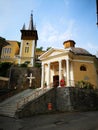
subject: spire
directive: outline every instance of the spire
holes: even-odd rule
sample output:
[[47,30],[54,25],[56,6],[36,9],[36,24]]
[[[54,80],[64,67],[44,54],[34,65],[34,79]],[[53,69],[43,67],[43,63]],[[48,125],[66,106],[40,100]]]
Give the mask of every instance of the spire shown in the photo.
[[23,30],[27,29],[25,27],[25,22],[22,28],[22,30]]
[[31,12],[30,23],[29,21],[29,26],[28,30],[33,30],[34,29],[33,24],[33,14]]

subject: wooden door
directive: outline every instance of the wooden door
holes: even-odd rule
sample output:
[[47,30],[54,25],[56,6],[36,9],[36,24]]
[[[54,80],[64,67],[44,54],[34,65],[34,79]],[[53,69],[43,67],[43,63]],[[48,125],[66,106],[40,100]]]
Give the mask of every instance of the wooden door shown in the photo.
[[53,77],[53,87],[58,87],[59,85],[59,77],[60,76],[56,75],[54,76]]

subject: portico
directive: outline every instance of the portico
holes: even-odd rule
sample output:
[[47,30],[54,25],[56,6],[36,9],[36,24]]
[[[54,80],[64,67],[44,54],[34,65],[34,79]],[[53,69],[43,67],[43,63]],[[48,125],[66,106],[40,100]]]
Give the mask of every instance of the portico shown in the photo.
[[[65,81],[65,86],[70,86],[72,85],[71,80],[73,80],[72,74],[71,76],[70,74],[72,70],[72,64],[71,60],[67,54],[67,53],[65,54],[64,52],[66,51],[62,49],[63,50],[58,51],[58,49],[50,49],[48,52],[43,55],[43,58],[45,58],[42,63],[42,76],[41,85],[42,89],[44,87],[53,87],[51,86],[57,87],[59,86],[60,88],[60,83],[61,79],[64,79]],[[58,52],[58,56],[57,54]]]

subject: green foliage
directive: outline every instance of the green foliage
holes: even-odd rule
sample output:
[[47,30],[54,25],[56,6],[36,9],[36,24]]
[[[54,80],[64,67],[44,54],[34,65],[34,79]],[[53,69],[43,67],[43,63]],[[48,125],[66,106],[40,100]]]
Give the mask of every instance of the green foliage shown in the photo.
[[89,82],[85,81],[78,81],[76,84],[77,87],[82,88],[89,89],[93,89],[94,87],[94,85]]
[[17,42],[19,47],[20,47],[21,43],[22,42]]
[[[38,47],[40,48],[36,48],[37,51],[43,51],[43,47]],[[46,51],[47,51],[53,47],[47,47]]]
[[37,51],[42,51],[43,49],[43,47],[39,47],[41,48],[36,48]]
[[35,67],[41,68],[39,67],[41,67],[41,63],[35,63]]
[[19,66],[22,67],[28,67],[28,63],[29,65],[30,61],[25,61],[24,63]]
[[21,67],[28,67],[28,64],[24,63],[19,66]]
[[53,47],[47,47],[46,51],[47,49],[47,51]]
[[0,76],[6,76],[8,71],[12,64],[13,63],[7,62],[1,62],[0,65]]
[[24,63],[28,65],[30,62],[31,61],[25,61]]

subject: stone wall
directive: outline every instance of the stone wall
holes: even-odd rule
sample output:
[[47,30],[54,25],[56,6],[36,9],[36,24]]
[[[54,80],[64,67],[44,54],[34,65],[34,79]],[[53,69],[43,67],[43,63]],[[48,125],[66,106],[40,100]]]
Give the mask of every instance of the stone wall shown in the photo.
[[72,88],[69,88],[70,96],[71,106],[72,104],[73,110],[77,110],[82,111],[80,110],[84,111],[93,110],[98,110],[98,90],[97,89],[95,90],[91,89],[87,89],[83,88],[85,89],[75,88],[76,89]]
[[34,68],[36,67],[31,68],[27,68],[23,67],[25,68],[21,67],[13,67],[12,69],[11,67],[10,74],[10,79],[9,88],[28,88],[29,86],[29,79],[26,78],[30,76],[30,73],[32,73],[32,76],[36,78],[33,80],[32,79],[32,83],[31,87],[33,88],[37,88],[41,86],[41,69],[39,68]]
[[8,81],[0,80],[0,89],[7,88],[8,88]]
[[[56,94],[55,96],[56,92],[55,93],[56,89],[51,89],[51,90],[39,97],[37,99],[30,102],[25,105],[20,109],[16,112],[16,117],[20,118],[34,115],[39,114],[46,113],[50,113],[56,111]],[[48,107],[49,103],[51,103],[51,109],[50,111]]]
[[62,111],[83,111],[94,110],[98,110],[98,90],[87,89],[83,89],[72,87],[67,87],[65,88],[57,88],[56,100],[57,104],[57,110]]
[[[63,88],[55,88],[44,94],[40,97],[35,100],[32,101],[27,104],[21,108],[18,112],[17,110],[16,116],[22,118],[22,117],[31,116],[37,114],[53,112],[64,112],[69,111],[67,112],[74,111],[83,111],[94,110],[98,110],[98,90],[81,89],[80,88],[70,87],[65,87]],[[49,101],[52,105],[52,110],[48,110],[48,105]]]
[[70,98],[70,94],[69,87],[65,87],[67,88],[64,87],[62,88],[57,88],[56,93],[56,98],[57,110],[60,111],[64,112],[65,111],[71,111],[73,109]]

